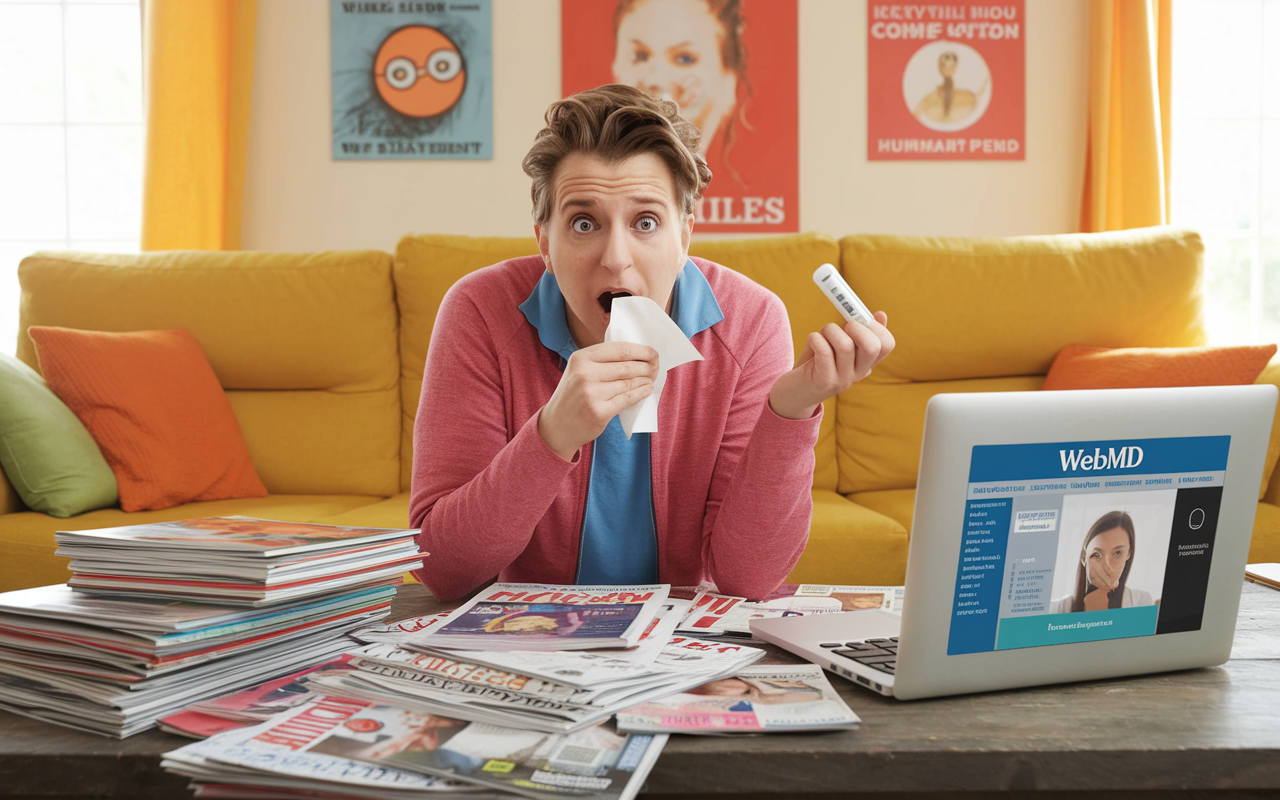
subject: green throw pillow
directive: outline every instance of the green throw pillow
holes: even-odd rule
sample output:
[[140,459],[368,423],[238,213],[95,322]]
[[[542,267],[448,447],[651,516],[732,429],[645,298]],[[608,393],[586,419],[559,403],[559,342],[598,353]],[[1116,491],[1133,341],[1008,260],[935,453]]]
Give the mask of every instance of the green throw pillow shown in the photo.
[[26,364],[0,352],[0,465],[24,503],[32,510],[63,518],[116,504],[118,498],[116,479],[91,435],[76,416],[47,386],[43,378]]

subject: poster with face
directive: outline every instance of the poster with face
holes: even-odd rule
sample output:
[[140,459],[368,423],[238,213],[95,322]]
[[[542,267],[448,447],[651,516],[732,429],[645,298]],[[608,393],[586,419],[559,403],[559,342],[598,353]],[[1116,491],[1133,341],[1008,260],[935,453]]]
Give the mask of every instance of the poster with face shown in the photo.
[[1025,156],[1025,33],[1024,0],[1004,0],[995,5],[964,0],[932,0],[927,4],[888,0],[868,0],[868,160],[1023,160]]
[[492,159],[492,45],[490,0],[466,2],[358,2],[351,0],[331,0],[333,159]]
[[676,102],[684,115],[704,133],[699,147],[713,172],[713,180],[695,212],[697,232],[794,232],[799,230],[798,185],[797,10],[796,0],[562,0],[562,92],[566,95],[608,83],[624,83]]

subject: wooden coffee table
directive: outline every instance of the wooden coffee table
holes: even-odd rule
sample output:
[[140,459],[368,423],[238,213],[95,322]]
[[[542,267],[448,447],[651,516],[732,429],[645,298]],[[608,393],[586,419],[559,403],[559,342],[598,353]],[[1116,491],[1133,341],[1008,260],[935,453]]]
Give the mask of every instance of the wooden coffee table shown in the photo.
[[[1053,791],[1052,797],[1103,800],[1118,797],[1260,798],[1280,795],[1280,591],[1245,583],[1232,658],[1224,666],[1151,676],[911,702],[883,698],[837,678],[831,680],[864,722],[859,730],[740,738],[673,736],[647,781],[642,797],[691,797],[840,796],[941,798],[959,792],[1001,793],[1012,799]],[[0,798],[129,798],[144,800],[190,797],[185,780],[161,771],[158,756],[188,740],[153,730],[119,742],[0,712]],[[398,618],[439,610],[442,606],[418,584],[403,587],[392,612]],[[795,661],[789,654],[771,649],[770,661]]]

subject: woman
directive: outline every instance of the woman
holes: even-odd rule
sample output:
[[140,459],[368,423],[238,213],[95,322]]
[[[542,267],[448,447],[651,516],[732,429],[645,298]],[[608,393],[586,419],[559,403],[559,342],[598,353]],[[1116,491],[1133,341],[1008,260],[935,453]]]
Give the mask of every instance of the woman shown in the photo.
[[745,125],[745,106],[752,93],[747,78],[747,54],[741,38],[744,25],[740,0],[620,0],[614,14],[615,58],[612,69],[615,81],[641,89],[652,96],[672,100],[679,106],[681,114],[703,132],[698,151],[707,156],[713,142],[718,143],[720,160],[737,183],[744,183],[729,163],[728,156],[735,140],[738,121]]
[[1090,528],[1082,548],[1074,593],[1054,601],[1051,613],[1079,612],[1152,605],[1155,601],[1147,591],[1127,587],[1135,546],[1135,533],[1132,518],[1125,511],[1111,511],[1099,518]]

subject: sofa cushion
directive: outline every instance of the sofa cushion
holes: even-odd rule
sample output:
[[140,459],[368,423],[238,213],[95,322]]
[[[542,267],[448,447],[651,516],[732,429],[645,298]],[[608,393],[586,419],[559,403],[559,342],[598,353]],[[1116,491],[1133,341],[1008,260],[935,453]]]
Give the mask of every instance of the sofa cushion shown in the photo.
[[126,332],[81,331],[67,328],[31,326],[28,330],[49,385],[87,427],[117,478],[121,508],[128,512],[169,508],[188,502],[265,496],[268,492],[254,470],[233,411],[198,342],[184,329]]
[[115,504],[118,497],[115,477],[90,433],[71,410],[51,391],[41,376],[25,364],[8,355],[0,354],[0,461],[8,478],[28,508],[62,518]]
[[1110,233],[1002,238],[936,238],[889,236],[852,236],[841,239],[841,271],[870,308],[885,310],[897,341],[897,350],[866,379],[840,395],[837,411],[837,451],[841,494],[914,487],[925,403],[932,394],[942,390],[991,391],[1038,389],[1056,354],[1069,343],[1108,347],[1191,347],[1205,344],[1201,290],[1203,245],[1197,233],[1166,228],[1149,228]]
[[856,503],[832,491],[814,489],[811,531],[804,553],[787,578],[787,582],[847,585],[901,585],[904,581],[908,542],[907,529],[895,520]]
[[[105,331],[186,328],[201,344],[234,409],[257,472],[271,492],[281,494],[346,494],[388,496],[399,490],[400,418],[398,328],[389,254],[375,251],[338,251],[311,253],[177,251],[139,254],[39,253],[24,259],[18,270],[23,293],[20,327],[43,325]],[[32,366],[36,364],[30,340],[19,336],[18,357]]]
[[1070,345],[1062,349],[1055,358],[1042,388],[1048,390],[1167,387],[1252,384],[1278,350],[1275,344],[1231,347],[1161,348],[1110,348]]
[[[401,400],[403,412],[401,487],[406,491],[410,486],[412,430],[421,391],[421,382],[431,330],[437,310],[446,290],[458,279],[475,270],[506,259],[539,252],[535,238],[491,238],[439,235],[406,236],[398,243],[393,266],[401,323]],[[690,246],[690,254],[723,264],[747,276],[778,294],[788,309],[796,354],[800,351],[808,333],[841,317],[812,284],[811,274],[821,263],[838,261],[839,250],[834,239],[817,233],[726,241],[696,239]],[[836,416],[834,400],[828,401],[816,449],[815,487],[834,489],[837,483],[834,433]]]

